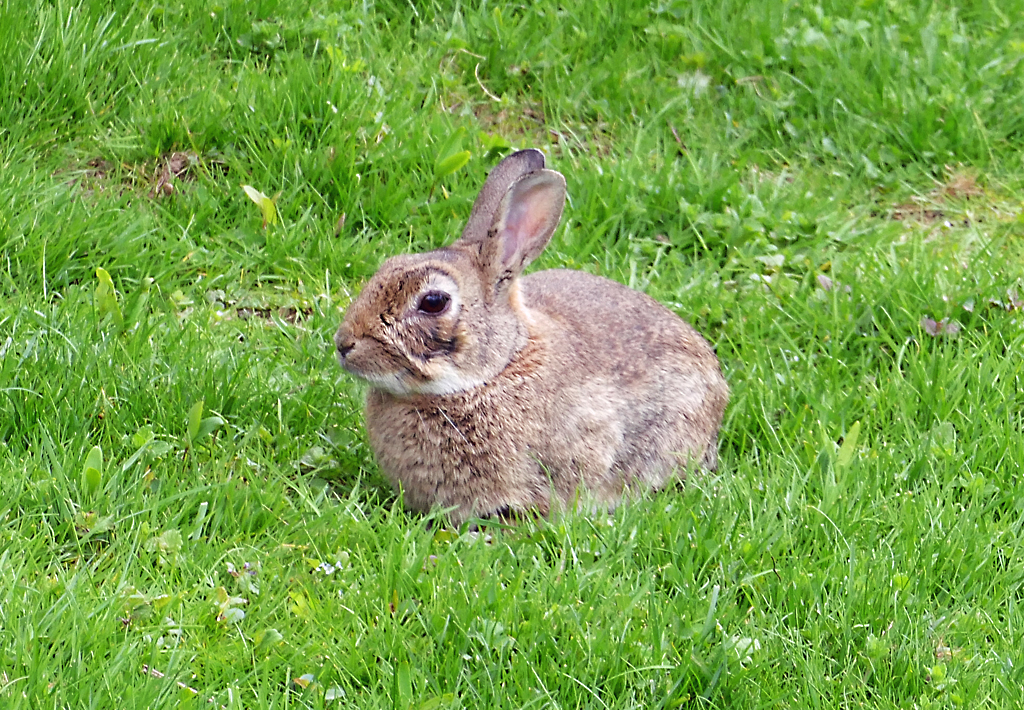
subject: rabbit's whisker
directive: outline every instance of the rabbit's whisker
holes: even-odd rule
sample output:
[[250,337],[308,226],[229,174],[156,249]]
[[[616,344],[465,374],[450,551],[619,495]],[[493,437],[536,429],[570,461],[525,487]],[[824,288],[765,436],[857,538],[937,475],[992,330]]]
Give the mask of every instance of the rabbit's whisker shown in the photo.
[[442,408],[438,407],[437,410],[445,419],[459,435],[466,444],[470,444],[468,440],[465,436],[452,420]]

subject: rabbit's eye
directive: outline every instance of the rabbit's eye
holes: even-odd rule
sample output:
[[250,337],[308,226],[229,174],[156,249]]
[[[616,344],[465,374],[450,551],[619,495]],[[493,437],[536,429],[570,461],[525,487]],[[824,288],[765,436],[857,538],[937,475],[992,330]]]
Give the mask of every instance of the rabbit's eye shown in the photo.
[[421,313],[431,315],[439,315],[447,309],[451,299],[448,294],[438,291],[432,291],[425,294],[421,297],[417,306],[417,310]]

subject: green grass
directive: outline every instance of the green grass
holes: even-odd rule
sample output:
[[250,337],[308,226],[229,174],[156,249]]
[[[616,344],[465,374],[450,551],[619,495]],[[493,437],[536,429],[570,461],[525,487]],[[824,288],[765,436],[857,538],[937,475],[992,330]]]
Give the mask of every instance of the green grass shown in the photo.
[[[1024,677],[1024,492],[1024,2],[632,2],[607,5],[281,2],[168,3],[28,0],[0,5],[0,592],[0,706],[15,708],[214,706],[232,708],[1020,707]],[[445,244],[457,234],[487,171],[507,149],[540,146],[569,183],[567,214],[540,264],[597,271],[646,291],[696,324],[715,344],[734,394],[723,425],[721,469],[594,519],[576,515],[475,534],[408,514],[378,473],[362,429],[361,389],[337,368],[330,339],[346,305],[386,255]],[[267,226],[241,184],[275,197],[279,220]],[[463,149],[473,154],[464,169],[440,176],[438,162]],[[98,267],[111,275],[116,300],[99,290]],[[928,319],[958,325],[930,335]]]

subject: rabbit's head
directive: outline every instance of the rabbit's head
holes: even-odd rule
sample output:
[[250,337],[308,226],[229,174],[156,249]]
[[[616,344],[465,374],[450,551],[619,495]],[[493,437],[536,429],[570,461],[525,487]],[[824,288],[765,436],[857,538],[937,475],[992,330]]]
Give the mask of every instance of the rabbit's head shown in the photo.
[[477,387],[501,372],[527,339],[527,327],[518,297],[517,279],[523,269],[544,249],[559,221],[565,201],[565,180],[559,173],[545,169],[542,153],[529,149],[509,156],[492,171],[475,203],[463,235],[450,246],[423,254],[394,256],[386,261],[351,305],[334,339],[343,368],[377,388],[398,396],[451,394]]

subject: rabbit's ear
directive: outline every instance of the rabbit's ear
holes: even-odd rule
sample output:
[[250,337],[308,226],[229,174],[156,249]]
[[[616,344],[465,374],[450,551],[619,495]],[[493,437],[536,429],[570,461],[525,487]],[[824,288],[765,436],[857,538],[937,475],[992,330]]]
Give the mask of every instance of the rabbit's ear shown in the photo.
[[543,169],[545,165],[544,154],[535,149],[526,149],[509,155],[491,170],[473,206],[471,214],[461,237],[461,241],[483,240],[495,219],[497,210],[502,200],[514,182],[525,174]]
[[502,280],[516,276],[545,248],[560,220],[565,200],[565,179],[560,173],[549,170],[538,170],[520,178],[512,184],[499,205],[487,239],[493,244],[481,251],[488,254],[490,270]]

